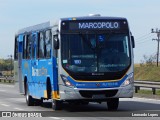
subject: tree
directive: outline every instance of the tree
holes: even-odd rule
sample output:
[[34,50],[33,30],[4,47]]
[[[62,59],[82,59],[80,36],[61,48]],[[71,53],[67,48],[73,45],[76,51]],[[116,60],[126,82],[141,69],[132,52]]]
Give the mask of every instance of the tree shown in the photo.
[[[13,70],[13,64],[11,66],[11,60],[9,59],[0,59],[0,71],[6,71]],[[12,62],[13,63],[13,59]]]
[[143,60],[141,60],[140,66],[146,66],[144,65],[149,66],[154,66],[156,61],[156,55],[152,55],[146,56],[148,55],[143,55]]

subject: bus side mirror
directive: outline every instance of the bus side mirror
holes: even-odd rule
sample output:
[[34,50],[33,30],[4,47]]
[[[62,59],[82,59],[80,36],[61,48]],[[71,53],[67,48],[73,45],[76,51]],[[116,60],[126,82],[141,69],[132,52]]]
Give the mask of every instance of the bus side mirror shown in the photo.
[[132,46],[134,49],[135,47],[135,45],[134,36],[131,36]]
[[58,35],[53,35],[54,45],[54,49],[59,49],[59,42]]

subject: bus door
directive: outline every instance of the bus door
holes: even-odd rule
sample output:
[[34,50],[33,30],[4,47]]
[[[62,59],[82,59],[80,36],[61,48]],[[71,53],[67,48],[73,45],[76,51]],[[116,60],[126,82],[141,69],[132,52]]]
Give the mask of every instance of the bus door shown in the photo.
[[22,55],[23,51],[22,53],[23,47],[23,41],[24,35],[19,35],[18,38],[18,79],[19,89],[20,93],[24,93],[24,89],[23,82],[25,82],[21,80],[23,80],[22,77]]
[[[38,78],[37,80],[38,74],[38,67],[37,69],[38,65],[38,60],[36,58],[36,49],[38,45],[37,44],[38,34],[36,33],[32,33],[31,38],[32,43],[31,52],[32,53],[31,58],[31,70],[32,68],[31,72],[32,70],[31,75],[32,73],[31,78],[31,82],[33,83],[32,86],[33,84],[32,89],[34,91],[36,91],[37,85],[36,87],[38,80],[37,82]],[[33,92],[33,95],[36,95],[36,92]]]

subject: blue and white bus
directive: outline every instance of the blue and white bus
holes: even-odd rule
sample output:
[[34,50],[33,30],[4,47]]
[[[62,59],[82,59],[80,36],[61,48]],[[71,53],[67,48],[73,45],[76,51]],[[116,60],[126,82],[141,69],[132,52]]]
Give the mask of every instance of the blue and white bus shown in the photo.
[[26,101],[28,106],[32,106],[36,103],[42,103],[44,99],[52,99],[52,108],[56,110],[63,108],[63,102],[87,104],[90,102],[106,102],[109,110],[117,110],[119,103],[119,98],[129,98],[133,97],[134,69],[134,57],[133,53],[134,43],[134,39],[129,28],[128,22],[126,18],[116,17],[104,17],[99,15],[91,16],[62,18],[58,20],[48,22],[29,27],[19,30],[15,36],[15,63],[14,61],[15,77],[16,83],[18,83],[20,92],[26,96]]

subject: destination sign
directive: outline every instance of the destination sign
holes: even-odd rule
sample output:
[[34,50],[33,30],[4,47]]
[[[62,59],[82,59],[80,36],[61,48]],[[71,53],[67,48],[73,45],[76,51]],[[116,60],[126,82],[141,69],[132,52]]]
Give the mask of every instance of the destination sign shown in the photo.
[[118,29],[120,26],[118,22],[81,22],[83,23],[78,23],[78,29]]
[[124,29],[128,29],[128,26],[126,21],[112,20],[114,21],[110,20],[103,20],[97,21],[99,20],[94,21],[84,20],[81,21],[79,20],[75,21],[63,21],[61,24],[62,31],[63,30],[79,30],[77,31],[82,30],[117,30]]

